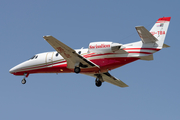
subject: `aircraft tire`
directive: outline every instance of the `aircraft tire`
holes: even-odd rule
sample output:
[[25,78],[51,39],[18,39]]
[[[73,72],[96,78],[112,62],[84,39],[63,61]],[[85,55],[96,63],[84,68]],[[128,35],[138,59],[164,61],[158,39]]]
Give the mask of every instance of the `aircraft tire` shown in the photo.
[[26,82],[25,78],[20,82],[23,84],[27,83]]
[[81,69],[79,67],[75,67],[74,70],[74,72],[78,74],[79,72],[80,74]]
[[101,81],[96,79],[95,81],[95,85],[98,87],[99,87],[103,84],[102,83]]

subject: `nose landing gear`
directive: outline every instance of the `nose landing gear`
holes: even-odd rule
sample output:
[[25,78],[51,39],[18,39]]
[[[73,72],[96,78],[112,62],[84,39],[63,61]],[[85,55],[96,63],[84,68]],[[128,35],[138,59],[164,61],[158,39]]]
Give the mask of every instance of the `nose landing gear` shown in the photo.
[[23,84],[27,83],[26,82],[26,79],[25,78],[20,82]]
[[26,79],[25,78],[29,76],[29,73],[24,73],[24,77],[22,81],[20,82],[23,84],[27,83],[26,82]]

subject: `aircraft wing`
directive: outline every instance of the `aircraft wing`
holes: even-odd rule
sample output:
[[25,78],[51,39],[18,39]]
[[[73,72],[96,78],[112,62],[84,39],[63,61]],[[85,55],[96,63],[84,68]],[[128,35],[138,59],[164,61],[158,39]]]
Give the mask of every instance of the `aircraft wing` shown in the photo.
[[[100,74],[102,77],[104,82],[105,81],[109,83],[113,84],[120,87],[127,87],[129,86],[122,81],[121,80],[114,77],[108,72],[104,73],[102,73]],[[85,74],[96,78],[99,74],[89,74]]]
[[85,68],[98,67],[99,69],[99,66],[92,62],[80,55],[76,53],[76,51],[71,48],[63,43],[52,36],[43,36],[44,39],[59,53],[67,62],[67,67],[69,68],[73,68],[78,65],[79,65],[83,68]]
[[153,43],[157,41],[157,40],[147,29],[143,26],[139,26],[135,27],[143,43]]

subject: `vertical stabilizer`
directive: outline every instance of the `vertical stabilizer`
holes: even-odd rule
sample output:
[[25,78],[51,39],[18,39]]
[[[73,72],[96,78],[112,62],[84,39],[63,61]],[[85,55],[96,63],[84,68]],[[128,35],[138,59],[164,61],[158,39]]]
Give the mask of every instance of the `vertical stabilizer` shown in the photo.
[[162,48],[164,43],[165,38],[167,33],[168,28],[171,17],[162,17],[164,18],[159,18],[158,20],[154,25],[150,31],[151,34],[156,38],[157,38],[158,41],[156,42],[159,48]]

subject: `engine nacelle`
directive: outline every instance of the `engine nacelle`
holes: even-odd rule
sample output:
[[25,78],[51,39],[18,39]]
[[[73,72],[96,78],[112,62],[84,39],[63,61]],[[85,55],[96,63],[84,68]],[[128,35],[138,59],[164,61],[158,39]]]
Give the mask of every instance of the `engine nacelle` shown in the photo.
[[89,49],[88,47],[89,51],[90,52],[101,53],[105,53],[114,52],[120,49],[122,45],[122,44],[110,42],[91,42],[89,45]]

